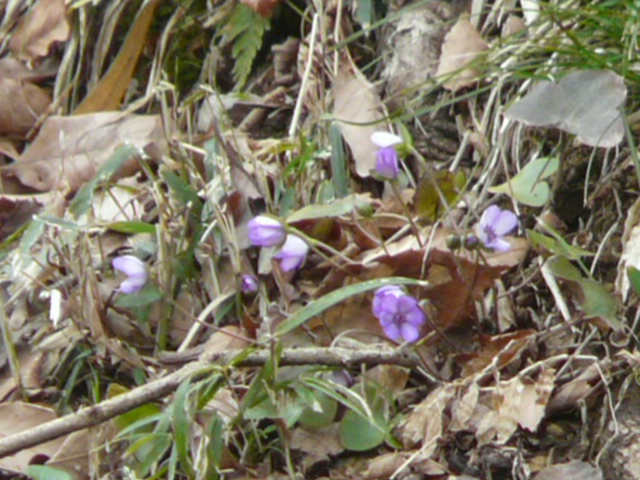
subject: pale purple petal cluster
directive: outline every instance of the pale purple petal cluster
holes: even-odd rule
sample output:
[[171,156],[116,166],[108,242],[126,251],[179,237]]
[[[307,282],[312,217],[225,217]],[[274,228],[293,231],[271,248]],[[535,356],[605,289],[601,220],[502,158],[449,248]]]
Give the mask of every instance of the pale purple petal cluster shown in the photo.
[[131,255],[124,255],[113,259],[112,264],[114,269],[119,271],[125,274],[127,278],[122,282],[118,290],[123,293],[129,294],[136,293],[144,287],[148,280],[149,276],[146,264],[136,257]]
[[299,237],[291,234],[287,236],[286,240],[279,253],[275,255],[275,258],[281,260],[280,264],[283,271],[287,272],[298,269],[303,265],[309,250],[309,247],[306,242]]
[[497,205],[492,205],[485,210],[476,228],[476,233],[481,243],[487,248],[503,252],[510,250],[511,245],[504,237],[508,235],[518,228],[519,224],[518,218],[513,212],[506,210],[501,210]]
[[262,215],[261,215],[254,218],[248,222],[248,234],[250,242],[254,245],[265,247],[271,247],[279,245],[283,243],[286,237],[286,231],[282,223],[275,219]]
[[252,275],[246,274],[242,276],[241,285],[241,289],[244,294],[256,292],[259,288],[259,284],[257,278]]
[[[261,215],[254,218],[248,223],[248,233],[249,239],[253,245],[267,247],[281,246],[280,251],[273,257],[281,261],[280,264],[283,271],[287,272],[295,270],[301,267],[304,263],[309,250],[308,244],[301,238],[295,235],[288,234],[284,225],[279,221],[270,217]],[[249,280],[244,276],[241,288],[249,288]]]
[[399,158],[395,147],[402,143],[402,139],[396,135],[386,132],[374,132],[371,137],[372,142],[378,147],[376,166],[376,172],[382,177],[391,180],[395,179],[398,175],[399,171]]
[[375,293],[372,305],[372,309],[374,314],[379,320],[385,333],[391,340],[398,341],[403,340],[407,342],[416,342],[420,337],[422,325],[426,322],[426,315],[420,306],[418,300],[406,293],[400,286],[394,285],[379,288]]

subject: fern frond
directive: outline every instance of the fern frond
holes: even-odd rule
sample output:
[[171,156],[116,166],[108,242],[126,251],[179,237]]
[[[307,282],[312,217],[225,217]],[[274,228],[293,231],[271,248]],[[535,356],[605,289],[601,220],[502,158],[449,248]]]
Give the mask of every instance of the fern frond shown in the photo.
[[243,3],[237,3],[230,14],[227,23],[221,28],[222,44],[224,46],[232,44],[231,55],[235,61],[233,71],[235,90],[240,90],[245,84],[249,76],[253,62],[262,44],[264,34],[270,27],[270,20],[261,16]]

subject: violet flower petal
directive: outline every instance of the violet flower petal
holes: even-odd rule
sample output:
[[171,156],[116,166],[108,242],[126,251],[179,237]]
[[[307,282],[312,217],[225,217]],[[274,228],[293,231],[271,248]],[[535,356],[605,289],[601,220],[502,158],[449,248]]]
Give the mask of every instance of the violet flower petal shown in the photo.
[[396,341],[400,340],[401,336],[402,336],[400,328],[397,324],[393,323],[390,323],[386,325],[383,325],[383,330],[386,336],[390,339],[394,341]]
[[514,213],[510,211],[505,210],[500,212],[499,216],[494,220],[493,225],[494,232],[499,236],[504,236],[509,234],[518,228],[519,224],[518,218]]
[[252,275],[246,274],[242,276],[241,285],[241,289],[243,293],[252,293],[257,291],[259,287],[258,280]]
[[288,235],[285,242],[280,251],[274,258],[281,260],[280,265],[283,271],[288,272],[300,268],[303,264],[306,258],[309,248],[306,242],[296,235]]
[[379,288],[375,293],[372,305],[373,314],[378,318],[383,330],[389,339],[396,341],[403,339],[408,342],[413,342],[420,338],[420,327],[426,322],[426,314],[420,307],[418,300],[411,296],[406,294],[400,286],[394,285]]
[[376,169],[377,172],[380,176],[390,180],[397,178],[399,171],[399,160],[398,155],[394,147],[384,147],[386,148],[379,149],[377,154]]
[[510,243],[503,237],[509,234],[518,227],[519,223],[517,216],[512,212],[505,210],[501,210],[497,205],[492,205],[485,210],[476,228],[476,233],[480,241],[485,247],[504,252],[509,250],[511,247]]
[[409,324],[410,323],[403,323],[400,328],[400,332],[405,341],[410,342],[414,342],[418,340],[420,336],[420,331],[418,326]]
[[118,291],[129,294],[137,292],[142,289],[148,280],[148,272],[146,264],[136,257],[132,255],[124,255],[113,259],[112,264],[113,268],[125,274],[127,277],[121,284]]
[[[373,312],[375,316],[379,317],[386,311],[396,311],[395,303],[397,298],[405,294],[404,290],[399,285],[390,285],[388,286],[382,287],[376,290],[373,300],[372,305]],[[386,296],[390,296],[389,300]]]
[[285,239],[286,235],[286,231],[283,225],[278,220],[262,215],[253,218],[253,219],[248,222],[248,236],[251,243],[256,246],[269,247],[276,246],[282,243]]

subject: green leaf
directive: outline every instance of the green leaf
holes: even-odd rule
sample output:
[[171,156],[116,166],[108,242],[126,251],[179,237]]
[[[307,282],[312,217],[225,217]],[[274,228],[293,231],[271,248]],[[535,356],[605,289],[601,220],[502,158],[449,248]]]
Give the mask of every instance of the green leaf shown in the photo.
[[156,285],[149,284],[137,293],[129,294],[122,294],[115,303],[116,307],[127,308],[137,308],[146,306],[151,304],[164,298],[165,296]]
[[292,223],[304,220],[333,217],[344,215],[351,212],[355,209],[366,208],[371,202],[358,195],[352,195],[338,200],[330,204],[320,205],[309,205],[298,210],[289,215],[286,219],[286,223]]
[[140,153],[139,148],[131,144],[125,144],[118,147],[110,158],[101,166],[93,179],[86,184],[80,189],[69,207],[71,213],[76,218],[88,212],[92,204],[94,192],[100,182],[107,181],[130,159]]
[[305,408],[300,416],[299,421],[302,426],[308,429],[317,430],[328,426],[334,421],[338,408],[338,402],[321,392],[316,391],[313,395],[313,404]]
[[132,443],[126,452],[127,457],[135,454],[139,461],[136,467],[137,472],[140,477],[146,477],[155,464],[165,457],[167,451],[171,447],[173,440],[172,434],[164,433],[153,433],[143,435],[140,439]]
[[560,163],[558,157],[543,157],[532,161],[523,168],[519,173],[506,183],[490,188],[489,191],[493,193],[503,193],[508,195],[517,201],[526,205],[537,207],[543,206],[548,201],[550,193],[550,188],[545,179],[557,172]]
[[347,161],[342,134],[340,132],[338,124],[332,121],[329,131],[329,135],[331,147],[331,154],[330,161],[331,165],[332,179],[337,197],[344,197],[348,195],[349,191],[349,182]]
[[198,211],[197,214],[199,216],[202,205],[202,200],[198,195],[197,191],[187,182],[172,171],[166,169],[162,171],[162,178],[183,205],[187,205],[191,204]]
[[630,282],[634,289],[637,295],[640,295],[640,270],[634,267],[629,267],[627,270],[627,274]]
[[26,470],[27,475],[35,480],[73,480],[74,477],[69,473],[63,470],[49,466],[43,465],[29,465]]
[[239,2],[235,5],[228,19],[221,30],[222,38],[222,47],[232,43],[231,55],[235,61],[233,69],[233,73],[236,90],[240,90],[246,82],[249,76],[253,62],[262,45],[262,41],[264,34],[270,27],[270,20],[263,17],[245,4]]
[[292,315],[278,326],[276,331],[276,335],[283,335],[291,331],[327,309],[355,295],[359,294],[388,285],[418,285],[427,286],[428,282],[404,277],[387,277],[389,278],[375,279],[347,286],[336,290],[318,299],[312,301]]
[[176,449],[178,458],[190,477],[192,476],[192,468],[189,456],[190,446],[189,442],[191,430],[190,420],[187,410],[189,408],[188,401],[188,394],[191,384],[188,379],[177,390],[173,404],[172,415],[172,427],[174,438],[174,448]]
[[110,230],[122,233],[129,234],[141,234],[139,233],[155,234],[156,230],[155,225],[146,222],[140,221],[124,221],[120,222],[116,222],[108,224],[107,227]]
[[44,231],[45,227],[45,223],[38,217],[34,217],[24,232],[22,238],[20,242],[20,252],[24,255],[28,253],[33,245],[39,240]]
[[578,247],[573,246],[567,243],[562,237],[558,236],[553,238],[531,230],[527,230],[527,234],[531,241],[533,246],[539,246],[551,252],[551,253],[565,257],[571,260],[577,260],[585,256],[593,256],[593,253]]
[[581,294],[582,310],[587,318],[592,318],[599,317],[606,321],[610,328],[617,330],[621,329],[622,325],[617,316],[618,304],[615,298],[600,283],[588,278],[584,278],[577,267],[573,266],[566,257],[555,256],[547,260],[546,264],[555,277],[565,281],[570,282],[579,288]]
[[365,451],[376,447],[383,443],[387,435],[388,427],[385,423],[383,412],[379,409],[373,412],[374,418],[372,420],[352,410],[347,411],[341,421],[339,429],[339,437],[342,444],[346,449],[357,451]]

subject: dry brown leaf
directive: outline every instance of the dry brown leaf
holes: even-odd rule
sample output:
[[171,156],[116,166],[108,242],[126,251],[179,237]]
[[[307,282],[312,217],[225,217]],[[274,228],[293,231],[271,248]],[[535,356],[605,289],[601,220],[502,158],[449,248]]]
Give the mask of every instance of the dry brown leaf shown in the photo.
[[343,452],[344,448],[339,439],[339,423],[335,423],[325,428],[311,432],[307,431],[302,428],[294,428],[291,439],[291,448],[301,451],[304,455],[303,468],[307,470],[317,463],[328,459]]
[[452,76],[443,83],[443,87],[448,90],[454,91],[473,84],[477,81],[478,71],[468,67],[482,52],[488,49],[487,44],[470,21],[466,15],[461,17],[445,37],[436,76],[441,77]]
[[410,372],[409,368],[397,366],[398,365],[378,365],[366,371],[365,376],[368,380],[382,387],[394,395],[400,394],[404,389],[408,380]]
[[361,177],[370,177],[370,171],[375,168],[377,148],[371,140],[371,135],[378,130],[384,130],[383,117],[381,113],[381,101],[373,85],[364,78],[363,74],[359,72],[355,73],[340,71],[335,79],[334,88],[334,101],[333,114],[337,121],[341,132],[352,152],[355,163],[356,173]]
[[0,59],[0,78],[17,80],[38,83],[56,75],[59,67],[52,61],[45,61],[32,68],[27,67],[24,63],[10,56]]
[[51,459],[46,462],[46,465],[64,470],[74,475],[73,478],[78,479],[82,479],[89,478],[89,454],[90,442],[89,433],[86,429],[72,433],[65,437],[63,443]]
[[45,205],[51,205],[54,201],[53,195],[48,194],[24,195],[0,195],[0,241],[4,239],[15,232],[33,218],[33,215],[40,211]]
[[206,358],[207,354],[226,350],[243,349],[248,347],[248,343],[242,336],[242,331],[238,326],[229,325],[217,331],[204,343],[201,358]]
[[35,126],[40,116],[46,113],[51,103],[51,98],[48,93],[39,87],[29,82],[5,78],[0,78],[0,134],[4,134],[24,136]]
[[576,377],[571,380],[567,383],[558,388],[548,406],[549,412],[553,413],[574,408],[577,406],[579,401],[583,400],[592,394],[600,388],[603,381],[603,375],[611,366],[611,360],[605,360],[601,362],[595,362],[589,366]]
[[378,456],[372,459],[368,462],[368,467],[362,478],[368,480],[387,479],[392,478],[393,474],[416,452],[397,452],[386,453]]
[[624,226],[624,232],[622,237],[623,249],[618,266],[618,274],[615,283],[617,293],[621,295],[624,301],[626,301],[631,290],[631,286],[628,275],[628,268],[632,267],[640,270],[640,199],[637,199],[633,205],[628,211]]
[[111,64],[108,71],[74,111],[74,115],[113,110],[118,109],[125,94],[130,85],[134,70],[146,42],[147,33],[154,17],[155,10],[160,0],[152,0],[146,4],[135,20],[116,58]]
[[514,332],[510,332],[505,334],[492,336],[481,334],[479,337],[480,347],[478,351],[471,353],[461,354],[456,357],[456,362],[460,365],[463,370],[462,376],[464,377],[479,373],[495,361],[498,368],[502,368],[518,357],[521,352],[526,348],[535,337],[536,331],[529,329],[524,329]]
[[55,42],[63,42],[68,39],[71,31],[65,3],[65,0],[40,0],[32,7],[21,21],[11,37],[10,46],[11,51],[19,58],[31,62],[47,55],[51,46]]
[[526,381],[519,377],[515,377],[507,382],[503,382],[497,385],[492,397],[494,408],[491,414],[484,417],[477,427],[477,435],[484,440],[490,440],[494,434],[498,443],[506,443],[511,437],[519,426],[533,432],[537,430],[538,426],[544,415],[555,381],[555,372],[551,370],[542,370],[536,382]]
[[[117,112],[100,113],[65,117],[58,116],[50,117],[46,120],[34,142],[19,158],[15,164],[6,168],[4,172],[16,177],[24,185],[39,191],[47,191],[58,190],[68,192],[75,192],[86,182],[92,179],[100,166],[111,157],[117,147],[127,142],[142,149],[164,148],[164,136],[160,117],[152,115],[127,115]],[[122,170],[121,176],[128,176],[137,169],[137,160],[132,157]]]
[[573,461],[567,463],[554,465],[544,469],[537,474],[534,478],[534,480],[603,480],[604,478],[603,474],[600,468],[592,465],[586,462],[578,461]]
[[[4,438],[38,426],[55,419],[56,415],[52,409],[21,402],[13,402],[0,404],[0,438]],[[23,473],[29,465],[34,457],[44,455],[49,458],[54,456],[64,442],[64,437],[29,448],[24,449],[14,455],[0,459],[0,468]]]
[[471,419],[479,398],[480,388],[478,384],[474,382],[469,386],[467,390],[461,398],[455,400],[452,405],[452,416],[449,428],[452,431],[469,430],[469,420]]
[[[42,387],[43,382],[42,373],[47,353],[40,351],[34,351],[30,349],[19,352],[18,359],[20,378],[23,388],[33,390]],[[16,376],[11,373],[10,369],[5,369],[0,379],[0,402],[6,401],[12,393],[16,391],[18,385]]]
[[421,442],[422,444],[422,451],[426,458],[430,457],[437,447],[437,440],[441,437],[443,430],[443,424],[442,415],[453,399],[456,393],[456,387],[452,385],[444,385],[431,392],[428,397],[415,407],[413,411],[404,421],[399,437],[407,449]]
[[[18,150],[15,142],[5,137],[0,137],[0,154],[14,160],[18,158],[20,154]],[[6,191],[3,187],[3,191],[6,192]]]

